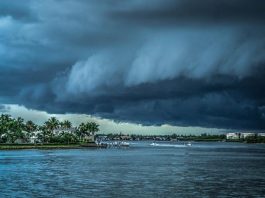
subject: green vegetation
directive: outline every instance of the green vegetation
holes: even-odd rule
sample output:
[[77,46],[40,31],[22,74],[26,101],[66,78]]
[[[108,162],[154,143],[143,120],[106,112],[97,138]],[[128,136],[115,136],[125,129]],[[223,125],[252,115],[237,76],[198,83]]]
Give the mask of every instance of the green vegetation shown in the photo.
[[265,137],[263,136],[258,136],[256,133],[255,135],[246,137],[245,140],[246,143],[265,143]]
[[176,139],[186,141],[223,141],[227,138],[226,137],[224,134],[220,135],[212,135],[204,133],[200,135],[190,135],[180,136],[176,136]]
[[11,146],[15,148],[22,144],[26,148],[37,147],[33,144],[39,144],[38,147],[53,147],[57,144],[64,145],[77,145],[81,143],[92,142],[94,141],[94,134],[99,131],[99,125],[94,122],[90,122],[82,123],[77,127],[72,127],[72,123],[68,120],[65,120],[61,122],[56,118],[52,117],[46,121],[43,125],[39,126],[34,123],[35,122],[29,121],[25,122],[20,116],[16,120],[9,115],[3,114],[0,117],[0,149],[11,148]]
[[138,141],[143,140],[162,141],[223,141],[227,138],[226,137],[224,134],[220,135],[212,135],[204,133],[200,135],[179,135],[175,134],[169,135],[137,135],[135,134],[131,135],[115,134],[114,134],[111,133],[106,135],[102,134],[98,135],[98,137],[104,140],[131,140]]
[[0,144],[0,150],[8,150],[25,149],[67,149],[67,148],[71,149],[75,148],[79,148],[82,146],[79,144]]
[[[90,146],[93,147],[95,133],[99,131],[99,125],[94,122],[81,123],[78,127],[73,127],[71,122],[68,120],[59,121],[56,117],[51,117],[42,125],[38,125],[31,121],[30,120],[25,122],[23,118],[19,117],[15,119],[5,113],[0,116],[0,149],[25,149],[40,148],[44,149],[61,148],[77,148],[81,146]],[[98,139],[103,141],[114,140],[131,140],[136,141],[141,140],[164,141],[234,141],[252,143],[265,143],[265,136],[252,135],[245,138],[241,138],[233,140],[226,140],[226,136],[224,134],[220,135],[212,135],[204,133],[200,135],[179,135],[175,134],[169,135],[125,135],[121,134],[112,134],[104,135],[106,134],[97,135]],[[93,143],[89,145],[89,142]]]

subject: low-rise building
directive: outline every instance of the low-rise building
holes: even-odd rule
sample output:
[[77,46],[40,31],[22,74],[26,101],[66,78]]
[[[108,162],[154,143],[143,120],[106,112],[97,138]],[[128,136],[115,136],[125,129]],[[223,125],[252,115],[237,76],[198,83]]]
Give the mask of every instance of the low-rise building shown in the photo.
[[244,138],[243,139],[248,137],[256,135],[254,134],[256,133],[249,132],[245,132],[240,134],[240,138]]
[[87,134],[84,138],[85,141],[88,142],[95,142],[95,134],[92,132],[90,132],[88,136]]
[[54,128],[53,133],[57,135],[59,135],[63,133],[68,133],[72,134],[76,132],[74,131],[78,130],[74,127],[68,128],[59,127],[61,128],[55,129]]
[[40,130],[32,132],[31,137],[30,135],[29,142],[31,143],[35,143],[33,144],[38,143],[40,142],[39,137],[39,136],[42,132],[43,131],[38,131]]
[[227,133],[226,135],[226,139],[231,140],[236,140],[240,139],[240,133]]
[[128,135],[121,135],[120,138],[122,140],[130,140],[132,138]]

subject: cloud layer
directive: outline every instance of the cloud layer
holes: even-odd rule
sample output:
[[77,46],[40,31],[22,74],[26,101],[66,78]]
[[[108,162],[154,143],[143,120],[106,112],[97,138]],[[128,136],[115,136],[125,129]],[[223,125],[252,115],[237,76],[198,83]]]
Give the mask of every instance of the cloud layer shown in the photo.
[[178,134],[186,134],[184,135],[205,133],[214,134],[222,134],[228,130],[222,129],[211,128],[193,127],[183,127],[167,125],[157,126],[145,126],[140,124],[117,122],[108,119],[104,119],[84,114],[48,114],[47,112],[43,111],[28,109],[23,106],[13,105],[2,105],[0,108],[0,113],[5,113],[10,115],[15,118],[23,116],[26,121],[30,120],[39,125],[43,125],[50,117],[54,116],[60,120],[60,121],[69,120],[72,124],[75,127],[79,125],[83,122],[92,121],[97,122],[99,125],[100,133],[104,133],[107,134],[111,133],[115,134],[119,133],[128,134],[135,134],[156,135],[162,135],[160,134],[166,135],[175,133]]
[[191,0],[168,0],[140,1],[104,0],[99,2],[95,0],[85,1],[67,0],[29,1],[22,2],[0,1],[0,55],[1,59],[0,102],[22,104],[28,107],[55,113],[83,113],[118,120],[153,125],[167,124],[185,126],[195,126],[246,129],[265,129],[265,94],[264,90],[265,62],[265,28],[264,23],[265,3],[257,0],[253,2],[238,0],[232,2],[227,0],[216,1],[208,0],[199,1]]

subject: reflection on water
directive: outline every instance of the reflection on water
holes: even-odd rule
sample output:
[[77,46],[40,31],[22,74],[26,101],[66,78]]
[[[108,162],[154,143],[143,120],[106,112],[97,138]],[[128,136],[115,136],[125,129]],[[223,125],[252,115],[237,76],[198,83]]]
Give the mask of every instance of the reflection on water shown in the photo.
[[164,143],[158,143],[161,145],[151,146],[151,142],[135,142],[130,148],[122,149],[90,149],[56,150],[35,150],[13,151],[0,151],[0,197],[121,197],[264,197],[265,193],[265,145],[252,145],[232,143],[193,143],[191,147],[180,144]]

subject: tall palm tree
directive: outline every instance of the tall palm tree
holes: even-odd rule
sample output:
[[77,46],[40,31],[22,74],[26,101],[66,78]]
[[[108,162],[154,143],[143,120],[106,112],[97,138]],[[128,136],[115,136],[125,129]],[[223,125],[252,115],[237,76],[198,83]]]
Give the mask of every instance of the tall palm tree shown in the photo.
[[26,133],[27,131],[26,137],[28,141],[29,141],[29,140],[32,136],[34,131],[36,131],[38,126],[32,121],[30,120],[26,122],[25,127]]
[[83,138],[87,135],[88,131],[88,128],[86,124],[82,122],[79,126],[77,130],[77,135],[79,136],[79,140],[83,141]]
[[55,135],[55,130],[59,128],[60,124],[59,120],[55,117],[53,117],[49,118],[44,124],[44,127],[42,133],[43,131],[43,135],[45,142],[49,142]]
[[61,127],[64,129],[70,129],[72,127],[72,123],[68,120],[64,120],[64,121],[60,123]]
[[83,140],[85,136],[92,136],[96,133],[95,132],[99,131],[99,125],[97,123],[93,122],[88,122],[86,123],[81,123],[78,128],[79,138],[80,136],[82,141]]
[[24,120],[20,117],[16,118],[18,119],[11,119],[11,121],[9,123],[9,129],[7,133],[7,137],[9,142],[13,143],[18,139],[25,139],[25,134],[23,133],[24,127],[25,129]]
[[40,126],[39,129],[39,130],[42,132],[37,134],[37,138],[43,142],[44,143],[48,143],[53,135],[52,131],[47,128],[45,124],[44,126]]
[[[25,138],[29,139],[34,131],[38,130],[42,132],[37,134],[40,140],[46,143],[56,140],[54,138],[55,129],[59,129],[60,124],[63,129],[69,129],[72,127],[72,123],[68,120],[66,120],[60,123],[56,117],[51,117],[45,122],[43,126],[37,126],[34,122],[30,121],[25,122],[20,116],[16,119],[12,118],[11,116],[3,113],[0,117],[0,142],[10,142],[14,143],[18,139],[25,139]],[[94,135],[95,132],[99,131],[99,125],[94,122],[88,122],[80,124],[76,131],[76,135],[68,133],[69,134],[63,134],[63,140],[68,142],[73,142],[80,141],[84,141],[84,138],[90,136]],[[27,133],[23,134],[25,130]]]
[[19,129],[19,130],[23,131],[25,128],[24,119],[20,117],[19,116],[16,120],[17,124],[17,126]]
[[32,121],[30,120],[26,122],[25,127],[26,131],[31,132],[35,131],[37,129],[37,125]]
[[60,126],[62,131],[60,131],[59,138],[59,140],[60,138],[62,142],[67,142],[69,145],[69,142],[73,142],[72,141],[71,137],[76,135],[71,133],[72,131],[70,130],[72,126],[72,124],[69,120],[65,120],[61,122],[60,121]]
[[9,134],[10,130],[13,120],[10,115],[5,114],[1,114],[0,119],[0,132],[1,142],[4,141],[4,142],[8,141],[9,137],[10,137]]
[[89,130],[93,135],[97,132],[99,131],[99,125],[95,122],[89,122],[88,124],[87,122],[89,129]]
[[6,114],[1,114],[0,119],[0,134],[1,136],[7,132],[9,127],[9,124],[11,120],[11,116]]
[[0,119],[1,123],[3,120],[3,122],[10,121],[12,119],[10,115],[6,114],[1,114]]
[[49,131],[54,131],[52,130],[58,129],[60,122],[59,121],[56,117],[52,117],[48,119],[49,120],[45,122],[45,125],[46,129],[51,130]]

